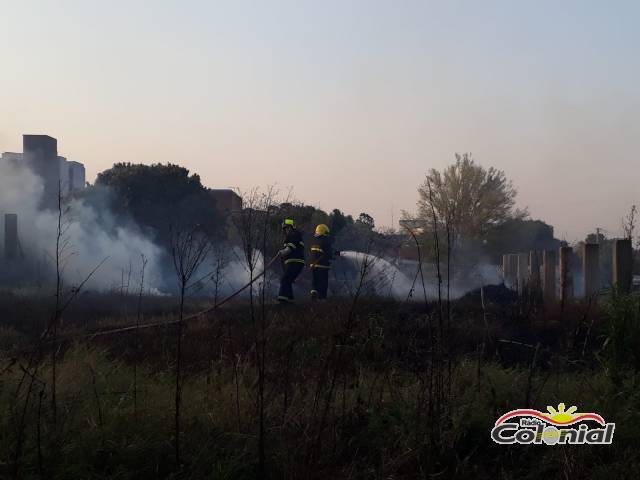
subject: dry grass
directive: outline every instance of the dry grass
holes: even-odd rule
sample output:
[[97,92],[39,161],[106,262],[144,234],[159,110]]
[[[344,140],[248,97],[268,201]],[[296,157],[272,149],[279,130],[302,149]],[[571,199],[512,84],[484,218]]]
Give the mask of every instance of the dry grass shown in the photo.
[[[558,312],[531,310],[517,306],[492,306],[488,311],[488,330],[476,305],[454,306],[451,329],[446,339],[446,354],[453,360],[451,377],[433,357],[433,332],[423,306],[365,299],[352,311],[348,301],[284,308],[266,308],[265,386],[266,476],[270,478],[448,478],[537,478],[541,475],[570,478],[635,478],[639,468],[637,422],[640,397],[634,365],[619,366],[614,379],[603,348],[608,322],[597,308],[586,317],[584,304],[563,311],[561,324]],[[173,451],[175,328],[167,327],[140,331],[141,349],[136,353],[133,333],[63,342],[59,356],[57,388],[58,422],[54,431],[46,397],[50,366],[44,362],[27,405],[23,452],[19,459],[19,478],[254,478],[258,473],[258,372],[255,353],[256,329],[246,308],[240,304],[185,327],[182,429],[184,465],[175,465]],[[613,447],[505,447],[492,444],[488,432],[498,416],[511,408],[528,407],[541,408],[562,402],[597,412],[618,424]],[[0,475],[11,476],[15,466],[17,416],[28,397],[23,390],[14,396],[27,355],[4,355],[0,365]],[[17,345],[30,345],[38,318],[24,319],[0,330],[0,344],[5,352]],[[66,333],[126,322],[114,312],[91,320],[70,314],[64,318]],[[439,406],[427,378],[440,375],[447,383],[445,402]],[[133,412],[133,360],[138,360],[138,413]],[[353,325],[345,336],[348,313],[353,312]],[[144,313],[150,317],[160,313],[152,308]],[[540,344],[534,361],[531,346]],[[76,311],[84,312],[81,300]]]

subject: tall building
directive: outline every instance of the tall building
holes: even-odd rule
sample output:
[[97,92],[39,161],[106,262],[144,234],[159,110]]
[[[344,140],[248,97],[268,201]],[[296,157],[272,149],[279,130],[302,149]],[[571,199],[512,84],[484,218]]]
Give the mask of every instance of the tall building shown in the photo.
[[43,180],[43,191],[41,199],[41,207],[49,209],[56,209],[60,178],[60,172],[57,148],[57,139],[46,135],[23,135],[23,158],[30,166],[33,172]]

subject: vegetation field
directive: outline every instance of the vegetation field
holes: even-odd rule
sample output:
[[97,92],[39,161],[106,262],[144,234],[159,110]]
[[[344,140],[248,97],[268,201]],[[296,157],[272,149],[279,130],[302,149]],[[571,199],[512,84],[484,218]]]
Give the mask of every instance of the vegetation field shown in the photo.
[[[86,295],[66,312],[55,335],[39,340],[47,315],[48,299],[25,299],[6,294],[2,298],[0,385],[0,476],[8,478],[342,478],[365,479],[438,478],[636,478],[640,475],[638,367],[640,363],[640,303],[636,297],[612,294],[590,302],[544,308],[524,301],[508,301],[488,294],[471,294],[455,302],[401,303],[364,297],[282,307],[259,301],[239,303],[184,322],[150,327],[144,325],[175,321],[179,314],[169,299],[144,299],[144,308],[136,313],[136,300],[110,295]],[[616,425],[613,445],[496,445],[490,438],[491,427],[504,412],[517,408],[544,409],[561,403],[599,414]],[[111,330],[137,323],[142,327],[116,332]]]

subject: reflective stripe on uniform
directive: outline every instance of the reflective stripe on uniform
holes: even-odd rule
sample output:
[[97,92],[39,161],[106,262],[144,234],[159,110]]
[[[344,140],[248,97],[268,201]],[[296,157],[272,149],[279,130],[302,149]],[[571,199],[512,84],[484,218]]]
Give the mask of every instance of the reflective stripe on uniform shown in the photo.
[[313,264],[309,267],[312,268],[329,269],[331,269],[331,266],[326,265],[314,264]]
[[286,247],[291,247],[292,249],[296,249],[297,247],[298,246],[293,243],[287,243],[283,245]]
[[324,253],[324,250],[319,247],[314,246],[310,248],[312,252],[317,252]]
[[293,258],[295,259],[287,259],[284,261],[285,265],[291,263],[300,263],[305,264],[305,261],[302,259],[297,259]]

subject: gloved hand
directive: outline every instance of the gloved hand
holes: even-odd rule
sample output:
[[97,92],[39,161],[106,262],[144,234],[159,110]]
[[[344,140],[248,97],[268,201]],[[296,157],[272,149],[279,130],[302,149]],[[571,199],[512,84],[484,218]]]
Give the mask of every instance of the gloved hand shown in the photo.
[[288,256],[291,252],[293,250],[289,247],[285,247],[287,248],[281,249],[278,253],[278,254],[280,257],[284,257]]
[[334,256],[337,257],[339,257],[341,254],[341,252],[337,250],[334,251]]

